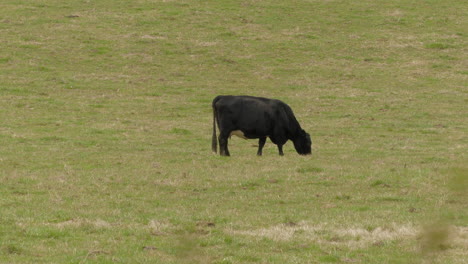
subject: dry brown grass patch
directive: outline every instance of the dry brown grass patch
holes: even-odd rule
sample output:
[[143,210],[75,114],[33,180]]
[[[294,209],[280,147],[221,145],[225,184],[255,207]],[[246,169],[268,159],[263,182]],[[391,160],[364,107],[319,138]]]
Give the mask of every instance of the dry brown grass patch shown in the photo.
[[[389,242],[401,240],[412,241],[417,244],[419,240],[423,239],[424,233],[421,228],[410,224],[399,224],[393,223],[387,226],[372,228],[358,227],[354,226],[346,227],[338,227],[326,224],[320,224],[316,225],[303,221],[296,224],[281,224],[254,230],[229,230],[228,232],[232,234],[249,236],[263,238],[268,238],[277,241],[306,240],[315,242],[324,245],[333,245],[344,246],[353,249],[365,248],[374,245],[383,245]],[[468,228],[462,227],[450,226],[450,237],[443,241],[449,245],[450,249],[461,250],[468,250]]]

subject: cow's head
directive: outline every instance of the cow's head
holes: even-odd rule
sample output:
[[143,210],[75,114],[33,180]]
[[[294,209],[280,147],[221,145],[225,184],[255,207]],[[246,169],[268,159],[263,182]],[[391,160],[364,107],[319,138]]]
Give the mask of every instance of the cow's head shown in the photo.
[[308,155],[312,153],[312,142],[309,134],[305,132],[305,131],[301,129],[298,136],[296,138],[293,142],[294,144],[294,146],[298,154],[304,155]]

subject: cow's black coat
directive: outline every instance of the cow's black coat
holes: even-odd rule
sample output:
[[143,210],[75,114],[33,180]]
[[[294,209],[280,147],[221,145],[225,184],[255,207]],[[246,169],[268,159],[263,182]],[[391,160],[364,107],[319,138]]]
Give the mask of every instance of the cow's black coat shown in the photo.
[[[262,155],[262,150],[267,137],[278,146],[279,154],[283,155],[282,147],[288,140],[292,141],[297,152],[302,155],[311,154],[311,143],[310,135],[303,130],[296,119],[290,107],[280,100],[248,96],[218,96],[212,101],[213,113],[213,127],[212,148],[213,152],[217,153],[217,143],[219,140],[220,150],[220,155],[226,156],[230,155],[228,148],[228,139],[233,131],[241,130],[245,138],[250,139],[259,138],[259,146],[257,155]],[[220,132],[218,140],[216,137],[216,123]]]

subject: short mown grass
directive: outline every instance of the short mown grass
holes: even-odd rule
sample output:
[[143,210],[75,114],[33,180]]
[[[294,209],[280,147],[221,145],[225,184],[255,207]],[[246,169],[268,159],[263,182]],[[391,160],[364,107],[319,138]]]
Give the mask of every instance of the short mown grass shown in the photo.
[[[2,1],[0,8],[0,263],[429,263],[464,263],[468,253],[467,170],[467,74],[465,1],[326,1],[318,0],[268,1],[190,1],[186,0],[90,1]],[[298,156],[289,142],[280,158],[273,143],[267,141],[262,158],[256,156],[257,140],[230,139],[230,159],[211,153],[212,99],[218,94],[246,94],[281,99],[291,106],[304,129],[313,136],[313,156]]]

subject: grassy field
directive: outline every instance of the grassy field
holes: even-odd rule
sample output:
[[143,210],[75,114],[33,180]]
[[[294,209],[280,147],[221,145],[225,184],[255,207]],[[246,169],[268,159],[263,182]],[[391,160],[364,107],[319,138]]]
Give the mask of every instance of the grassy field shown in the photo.
[[[388,1],[302,0],[281,1],[231,0],[142,0],[126,1],[2,0],[0,4],[0,263],[382,263],[466,263],[468,259],[468,126],[467,3],[463,0]],[[302,126],[313,138],[313,156],[298,156],[290,142],[284,147],[285,157],[278,156],[276,146],[267,140],[263,157],[256,157],[256,140],[231,139],[230,144],[231,158],[219,157],[211,152],[212,99],[218,94],[245,94],[281,99],[291,106]]]

